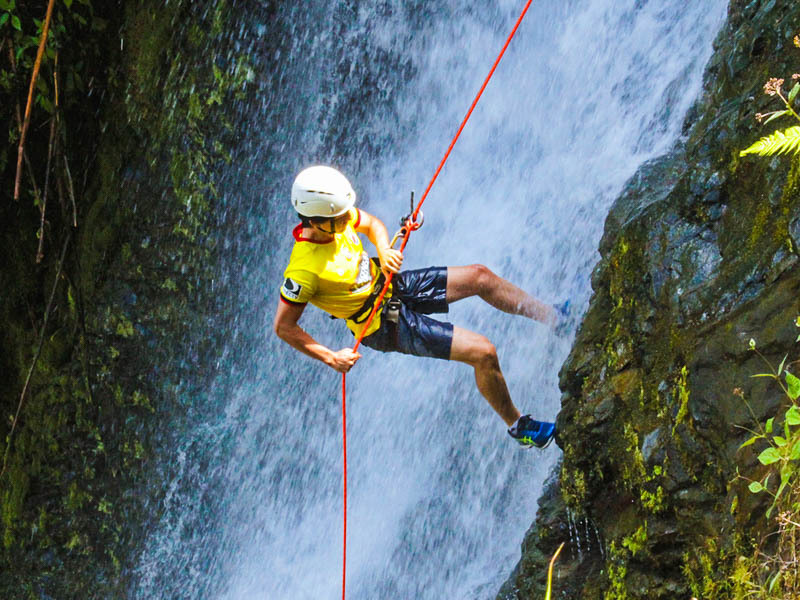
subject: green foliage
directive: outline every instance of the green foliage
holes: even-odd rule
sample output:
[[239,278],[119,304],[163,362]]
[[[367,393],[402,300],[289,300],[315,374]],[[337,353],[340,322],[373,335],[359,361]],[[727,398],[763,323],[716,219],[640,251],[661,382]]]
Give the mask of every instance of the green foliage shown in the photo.
[[[770,467],[761,479],[750,482],[748,487],[752,493],[766,493],[772,497],[772,503],[766,513],[767,519],[771,516],[786,489],[797,485],[798,469],[800,465],[800,407],[795,403],[800,395],[800,379],[784,368],[788,357],[784,357],[778,368],[774,369],[758,350],[753,342],[749,347],[766,361],[770,368],[771,372],[755,374],[751,377],[765,377],[775,380],[780,386],[789,403],[783,414],[783,428],[775,432],[775,417],[770,418],[742,444],[741,449],[759,442],[766,442],[767,446],[758,455],[759,462],[764,466]],[[776,488],[768,484],[774,475],[773,481],[779,481]]]
[[676,387],[678,398],[678,403],[679,409],[672,430],[673,435],[675,435],[677,429],[680,424],[684,422],[689,414],[689,400],[688,377],[688,371],[686,366],[684,365],[680,372]]
[[[768,523],[776,523],[777,529],[771,528],[757,546],[754,555],[739,557],[732,578],[736,599],[756,596],[762,598],[796,598],[800,593],[800,575],[797,570],[800,535],[800,418],[800,407],[797,403],[800,393],[800,379],[787,369],[787,355],[775,369],[757,349],[755,342],[751,340],[750,349],[759,355],[769,367],[769,371],[751,376],[771,379],[778,384],[785,399],[784,406],[779,414],[768,418],[762,426],[755,417],[743,394],[739,393],[757,425],[740,449],[758,444],[762,446],[757,458],[762,468],[760,477],[753,479],[741,478],[747,481],[749,493],[767,496],[771,501],[765,515]],[[800,327],[800,317],[794,323]]]
[[693,548],[683,556],[683,572],[689,583],[694,598],[701,598],[705,600],[719,600],[730,597],[730,582],[719,577],[719,564],[727,562],[729,552],[719,547],[716,538],[710,537],[705,539],[703,546]]
[[623,538],[622,545],[630,551],[631,555],[635,556],[644,549],[648,538],[647,533],[647,520],[637,529],[637,531],[630,535]]
[[771,135],[762,138],[746,149],[740,152],[740,156],[744,156],[750,154],[756,154],[762,156],[767,156],[783,154],[795,154],[800,152],[800,126],[795,126],[782,131],[777,131]]
[[22,31],[21,21],[19,17],[15,12],[16,4],[15,0],[0,0],[0,27],[1,32],[7,25],[20,32]]
[[[754,154],[761,156],[768,156],[784,154],[797,154],[800,150],[800,126],[796,126],[777,131],[770,135],[763,137],[749,147],[739,153],[739,157]],[[783,88],[784,79],[772,78],[764,85],[764,93],[772,97],[777,96],[783,103],[786,108],[764,114],[758,113],[755,119],[766,124],[784,116],[792,116],[800,122],[800,116],[794,109],[794,105],[800,90],[800,82],[795,83],[787,94]],[[793,81],[800,79],[800,74],[795,73],[792,77]],[[798,46],[798,37],[795,37],[795,45]]]
[[604,600],[625,600],[628,598],[625,580],[627,576],[627,567],[629,556],[627,551],[618,547],[613,540],[609,545],[606,563],[607,569],[608,587],[605,592],[604,596]]

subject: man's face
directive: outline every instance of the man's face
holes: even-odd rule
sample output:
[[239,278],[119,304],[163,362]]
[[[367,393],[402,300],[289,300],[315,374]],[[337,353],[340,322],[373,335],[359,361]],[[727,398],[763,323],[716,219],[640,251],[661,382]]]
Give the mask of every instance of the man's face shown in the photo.
[[329,218],[313,218],[310,220],[312,227],[324,233],[330,234],[337,233],[342,233],[345,229],[350,216],[349,211],[337,217]]

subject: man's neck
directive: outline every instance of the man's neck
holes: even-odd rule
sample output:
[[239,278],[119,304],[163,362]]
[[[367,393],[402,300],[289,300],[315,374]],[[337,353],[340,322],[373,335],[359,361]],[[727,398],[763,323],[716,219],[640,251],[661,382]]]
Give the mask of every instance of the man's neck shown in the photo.
[[311,227],[303,227],[302,232],[302,236],[307,239],[315,242],[322,243],[328,243],[334,240],[334,235],[323,232],[315,228]]

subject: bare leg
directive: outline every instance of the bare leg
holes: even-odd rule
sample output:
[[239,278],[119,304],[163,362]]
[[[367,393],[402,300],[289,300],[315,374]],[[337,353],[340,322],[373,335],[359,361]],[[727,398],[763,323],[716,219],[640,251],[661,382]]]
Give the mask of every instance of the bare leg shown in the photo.
[[483,265],[475,264],[470,266],[448,267],[447,276],[446,298],[449,303],[468,297],[477,295],[494,307],[504,312],[526,316],[551,326],[555,325],[557,318],[555,310],[550,306],[539,301],[523,290],[497,275]]
[[450,355],[450,359],[466,363],[474,368],[476,382],[479,390],[499,416],[510,426],[520,417],[520,413],[513,403],[499,365],[498,359],[494,345],[484,336],[462,328],[455,325]]

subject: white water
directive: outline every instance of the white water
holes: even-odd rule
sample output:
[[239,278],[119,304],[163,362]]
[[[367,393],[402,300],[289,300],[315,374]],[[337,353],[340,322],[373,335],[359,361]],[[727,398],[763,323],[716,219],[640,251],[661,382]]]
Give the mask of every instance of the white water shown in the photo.
[[[253,213],[236,240],[244,305],[229,307],[235,315],[231,346],[242,336],[255,339],[249,364],[238,374],[240,384],[213,420],[179,437],[165,499],[136,573],[133,597],[298,600],[340,596],[342,511],[341,482],[340,379],[333,371],[294,352],[270,333],[283,268],[292,244],[288,191],[294,173],[314,161],[340,166],[356,185],[360,206],[394,226],[414,188],[421,194],[524,3],[520,0],[493,3],[454,1],[427,3],[424,26],[410,25],[408,2],[367,3],[350,13],[338,2],[313,1],[286,10],[294,27],[279,56],[269,49],[269,23],[240,32],[241,44],[263,68],[277,59],[280,71],[250,99],[241,159],[227,176],[238,182],[225,201]],[[723,0],[538,0],[533,5],[425,205],[426,226],[412,236],[404,267],[481,262],[549,303],[569,297],[581,312],[591,295],[588,282],[607,209],[641,162],[665,152],[679,136],[683,115],[699,94],[702,71],[727,7]],[[520,542],[533,519],[544,480],[557,459],[560,450],[522,451],[506,435],[504,425],[475,390],[471,372],[465,365],[364,351],[364,357],[348,377],[348,459],[349,476],[348,599],[492,598],[518,559]],[[483,333],[495,342],[514,400],[523,411],[551,421],[560,407],[557,374],[571,340],[559,339],[534,322],[494,311],[476,299],[453,305],[448,320]],[[344,326],[309,308],[302,323],[317,339],[335,348],[353,344]],[[348,98],[361,98],[373,108],[363,116],[349,113]],[[369,69],[371,98],[366,98],[359,68]],[[401,77],[396,68],[410,68],[411,78]]]

